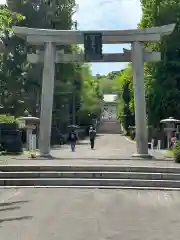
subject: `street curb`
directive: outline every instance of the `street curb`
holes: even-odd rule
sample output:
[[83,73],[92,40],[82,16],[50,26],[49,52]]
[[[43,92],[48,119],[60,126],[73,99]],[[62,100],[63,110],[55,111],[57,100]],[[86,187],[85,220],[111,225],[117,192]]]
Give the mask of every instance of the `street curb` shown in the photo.
[[[180,188],[159,187],[141,187],[117,186],[58,186],[48,186],[50,185],[44,186],[36,185],[31,186],[27,186],[21,185],[23,186],[0,186],[0,189],[16,189],[20,190],[27,189],[50,189],[71,189],[96,189],[94,190],[102,189],[107,190],[105,189],[114,190],[122,190],[127,191],[131,190],[138,191],[136,190],[143,191],[180,191]],[[9,196],[11,197],[5,200],[8,200],[13,197],[19,194],[19,191],[18,194],[13,194],[15,195]],[[1,200],[0,202],[1,204]]]
[[[156,161],[163,162],[171,162],[174,160],[170,158],[156,158],[150,159],[138,158],[132,157],[126,158],[128,157],[116,158],[110,158],[112,157],[107,158],[103,158],[97,157],[98,158],[82,157],[76,157],[72,158],[64,157],[59,157],[45,158],[38,157],[34,158],[24,158],[18,159],[14,158],[10,160],[27,161],[35,161],[33,162],[42,161],[51,161],[55,160],[64,161],[72,161],[76,160],[81,161],[114,161],[139,161],[158,162]],[[6,161],[8,165],[8,160],[6,160]]]

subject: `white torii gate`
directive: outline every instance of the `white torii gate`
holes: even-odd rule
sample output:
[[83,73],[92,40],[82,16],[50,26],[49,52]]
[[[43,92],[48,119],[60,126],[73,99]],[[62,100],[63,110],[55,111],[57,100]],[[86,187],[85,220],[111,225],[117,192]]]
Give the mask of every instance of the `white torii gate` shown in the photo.
[[146,108],[144,82],[144,61],[159,61],[161,57],[159,52],[152,52],[144,49],[144,43],[151,42],[159,42],[162,36],[171,34],[174,30],[175,24],[166,25],[166,26],[147,28],[148,29],[126,30],[117,30],[95,31],[58,30],[36,29],[14,26],[14,33],[19,36],[27,39],[27,42],[33,45],[45,45],[45,49],[44,52],[38,52],[35,54],[28,55],[28,59],[31,63],[44,62],[42,87],[41,104],[40,129],[40,152],[42,156],[48,156],[50,152],[50,143],[51,127],[53,103],[54,83],[55,67],[55,63],[81,62],[85,62],[83,54],[66,54],[62,51],[56,51],[56,46],[59,45],[84,44],[84,33],[101,33],[103,44],[110,44],[131,43],[132,50],[128,50],[124,49],[124,53],[114,54],[104,54],[102,62],[132,62],[133,70],[134,93],[135,109],[136,136],[137,152],[134,156],[145,157],[149,157],[148,152],[148,138],[146,116]]

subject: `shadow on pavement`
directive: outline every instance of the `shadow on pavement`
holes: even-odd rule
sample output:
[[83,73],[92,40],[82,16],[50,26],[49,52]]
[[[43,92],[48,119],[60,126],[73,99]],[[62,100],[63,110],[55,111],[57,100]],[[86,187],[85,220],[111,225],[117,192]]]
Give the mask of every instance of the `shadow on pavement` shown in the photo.
[[77,142],[76,145],[89,145],[91,143],[89,141],[86,141],[82,142]]
[[[1,212],[0,224],[6,222],[18,221],[25,220],[30,220],[34,217],[30,216],[23,216],[17,217],[19,216],[15,217],[14,215],[14,217],[8,216],[9,217],[5,216],[3,219],[2,216],[3,212],[6,212],[15,210],[14,214],[18,214],[19,215],[18,213],[20,213],[21,205],[22,204],[28,203],[30,201],[14,201],[12,202],[8,202],[0,203],[0,214]],[[1,225],[0,227],[2,227]]]
[[6,222],[17,221],[26,220],[30,220],[34,218],[31,216],[22,216],[24,217],[20,217],[8,218],[0,219],[0,223]]
[[16,204],[21,204],[30,202],[28,201],[14,201],[12,202],[6,202],[0,203],[0,207],[13,205]]
[[20,207],[18,206],[16,207],[10,207],[4,208],[0,208],[0,212],[8,211],[20,209]]

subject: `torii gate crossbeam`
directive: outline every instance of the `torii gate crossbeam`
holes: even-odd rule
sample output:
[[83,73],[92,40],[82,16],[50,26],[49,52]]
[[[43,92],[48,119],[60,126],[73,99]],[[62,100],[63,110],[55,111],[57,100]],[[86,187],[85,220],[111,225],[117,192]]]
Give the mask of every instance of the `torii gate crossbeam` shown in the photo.
[[132,49],[131,51],[125,51],[121,54],[104,55],[103,62],[113,62],[132,61],[133,71],[134,90],[135,112],[137,154],[134,156],[145,157],[150,157],[148,153],[148,138],[146,116],[146,108],[144,82],[144,61],[156,61],[160,60],[160,53],[148,52],[144,50],[144,43],[151,42],[156,42],[160,41],[162,36],[171,34],[175,28],[175,24],[166,25],[166,26],[147,28],[148,29],[127,30],[85,31],[63,30],[58,30],[36,29],[14,26],[14,33],[19,36],[27,39],[27,42],[34,45],[45,45],[45,49],[44,53],[40,52],[34,55],[28,56],[28,60],[33,63],[38,62],[44,62],[43,77],[42,88],[41,105],[40,128],[40,152],[43,157],[50,154],[50,139],[51,131],[52,111],[53,103],[55,63],[58,62],[80,62],[84,60],[82,54],[70,55],[56,52],[56,45],[82,44],[84,41],[84,34],[93,32],[102,33],[102,38],[103,44],[108,44],[131,43]]

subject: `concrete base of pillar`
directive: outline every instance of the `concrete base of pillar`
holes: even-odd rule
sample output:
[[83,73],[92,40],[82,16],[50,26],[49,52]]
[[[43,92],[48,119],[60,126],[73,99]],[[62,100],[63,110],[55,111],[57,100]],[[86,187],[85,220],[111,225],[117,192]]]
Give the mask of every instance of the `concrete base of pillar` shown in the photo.
[[50,154],[46,154],[40,153],[40,155],[39,156],[43,158],[52,159],[53,159],[52,155]]
[[148,159],[153,159],[153,156],[150,154],[140,154],[136,153],[131,156],[135,158]]

